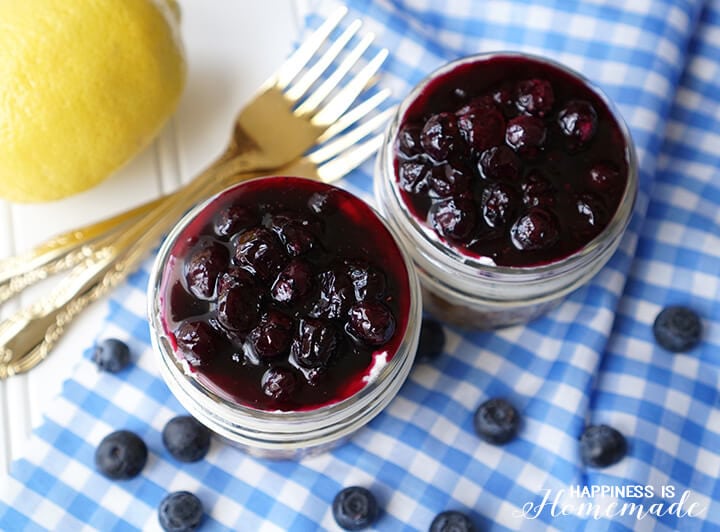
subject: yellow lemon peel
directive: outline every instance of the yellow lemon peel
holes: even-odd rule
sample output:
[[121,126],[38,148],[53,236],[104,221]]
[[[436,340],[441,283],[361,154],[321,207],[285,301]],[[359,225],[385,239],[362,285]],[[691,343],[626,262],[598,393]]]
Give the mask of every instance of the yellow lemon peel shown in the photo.
[[35,202],[56,200],[93,187],[147,146],[177,106],[186,78],[184,54],[177,26],[179,10],[175,0],[85,0],[78,2],[63,0],[0,0],[0,197],[14,202]]

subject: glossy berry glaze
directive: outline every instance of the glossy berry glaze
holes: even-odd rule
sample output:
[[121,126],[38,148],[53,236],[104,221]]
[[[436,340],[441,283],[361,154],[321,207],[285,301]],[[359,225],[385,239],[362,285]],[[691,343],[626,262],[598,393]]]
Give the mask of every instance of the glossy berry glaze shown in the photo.
[[581,80],[550,64],[516,56],[495,56],[477,62],[465,63],[431,80],[405,111],[394,145],[394,170],[401,195],[411,214],[429,226],[443,242],[464,254],[485,260],[499,266],[524,267],[551,263],[573,254],[600,233],[610,222],[626,189],[628,166],[624,136],[608,105]]
[[178,358],[200,383],[225,399],[262,410],[305,410],[340,401],[358,392],[392,357],[404,337],[409,309],[409,282],[404,260],[392,236],[367,204],[343,190],[307,179],[284,177],[273,177],[250,181],[224,192],[203,209],[178,235],[163,273],[161,305],[163,325]]

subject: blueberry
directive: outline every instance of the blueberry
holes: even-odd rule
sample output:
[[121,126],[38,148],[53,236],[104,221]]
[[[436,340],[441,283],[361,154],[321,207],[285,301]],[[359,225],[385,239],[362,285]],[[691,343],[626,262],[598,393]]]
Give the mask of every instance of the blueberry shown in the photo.
[[228,249],[221,243],[215,240],[203,239],[198,243],[189,256],[185,263],[185,279],[189,291],[198,298],[206,300],[212,299],[215,293],[216,282],[221,273],[227,268],[229,257]]
[[617,166],[612,163],[605,161],[600,161],[592,166],[588,174],[588,185],[597,192],[604,193],[615,193],[624,185],[624,181]]
[[317,244],[316,234],[320,233],[321,226],[318,222],[305,217],[299,214],[290,212],[288,213],[280,213],[268,216],[264,222],[269,228],[275,232],[282,243],[285,247],[285,251],[289,256],[294,257],[305,254],[315,248]]
[[297,379],[295,373],[288,368],[280,367],[270,367],[264,373],[261,380],[261,386],[264,394],[273,399],[285,399],[290,398],[297,387]]
[[475,528],[470,518],[465,514],[461,512],[453,510],[449,510],[440,513],[434,518],[430,525],[429,532],[473,532]]
[[251,273],[246,269],[236,266],[229,266],[226,271],[222,272],[217,281],[217,292],[219,296],[224,292],[238,285],[243,285],[241,286],[256,288],[254,279]]
[[572,100],[565,105],[558,113],[557,120],[560,129],[570,142],[569,147],[571,151],[581,147],[586,144],[594,137],[597,127],[597,123],[598,119],[597,114],[591,103],[583,100]]
[[533,207],[523,216],[516,220],[511,229],[511,240],[514,246],[519,250],[539,250],[549,248],[558,241],[560,234],[558,221],[555,216],[548,211],[539,207]]
[[487,179],[495,179],[511,181],[515,180],[519,175],[521,167],[520,160],[513,150],[506,145],[492,147],[482,152],[478,162],[478,168],[482,176]]
[[542,147],[544,146],[547,134],[545,126],[542,120],[536,117],[531,116],[521,115],[510,120],[507,126],[505,139],[507,144],[522,156],[530,158],[536,157]]
[[275,234],[267,229],[262,227],[249,230],[239,234],[233,240],[234,250],[234,261],[241,266],[264,281],[270,281],[275,277],[285,262],[286,258],[282,245]]
[[274,301],[283,304],[296,304],[308,295],[312,286],[312,280],[313,274],[310,265],[300,259],[293,259],[278,275],[271,288],[271,296]]
[[432,115],[425,124],[420,134],[420,142],[425,152],[437,162],[446,160],[449,154],[454,151],[458,147],[460,136],[457,120],[453,113],[444,112],[438,114]]
[[185,491],[176,491],[165,496],[160,503],[158,510],[158,517],[160,525],[165,532],[190,532],[196,530],[202,521],[204,516],[204,512],[202,504],[198,497],[192,493]]
[[512,187],[504,183],[493,183],[486,187],[483,191],[481,202],[481,208],[484,220],[489,227],[496,228],[506,225],[518,209],[519,200],[515,191]]
[[443,326],[436,320],[429,318],[424,318],[422,322],[417,352],[416,353],[416,360],[422,361],[425,360],[432,360],[442,353],[445,345],[445,332]]
[[465,241],[470,237],[476,225],[477,217],[477,208],[472,199],[468,198],[461,197],[457,198],[450,198],[435,202],[431,207],[428,214],[429,220],[436,232],[450,240],[457,241]]
[[271,309],[262,316],[259,324],[251,330],[247,337],[246,344],[254,358],[259,357],[263,359],[276,357],[286,352],[289,347],[292,336],[292,331],[293,319],[282,313]]
[[519,429],[520,419],[518,412],[508,401],[502,398],[493,398],[482,403],[475,412],[473,420],[476,433],[485,441],[492,444],[499,445],[506,443],[515,437]]
[[259,317],[260,309],[260,295],[252,283],[237,281],[220,291],[217,302],[217,314],[218,322],[226,329],[232,331],[247,331],[256,325]]
[[384,298],[386,291],[386,279],[383,271],[362,260],[355,260],[351,261],[347,261],[347,272],[353,287],[355,298],[358,302],[368,299],[374,299],[378,300]]
[[590,193],[579,194],[575,199],[576,212],[575,221],[572,226],[572,231],[586,240],[593,238],[596,235],[606,226],[609,216],[606,208],[601,200],[596,196]]
[[398,132],[396,144],[396,150],[406,157],[410,158],[423,152],[420,142],[420,138],[421,128],[416,125],[404,125]]
[[299,328],[291,346],[291,362],[297,365],[300,369],[305,368],[311,368],[324,367],[335,352],[337,347],[337,335],[335,329],[329,324],[317,319],[308,318],[300,320]]
[[702,322],[698,314],[692,309],[682,306],[668,306],[657,315],[652,328],[655,339],[660,346],[672,352],[685,352],[690,350],[696,346],[700,342],[702,334]]
[[535,170],[530,172],[526,177],[521,185],[522,197],[523,204],[527,207],[541,207],[547,209],[553,207],[556,201],[556,191],[549,179],[544,176],[539,172]]
[[428,187],[427,178],[430,174],[431,170],[431,166],[429,162],[421,160],[402,161],[398,167],[398,179],[400,187],[407,192],[412,193],[419,193],[424,191]]
[[343,488],[335,497],[332,504],[332,510],[335,521],[339,526],[345,530],[359,530],[370,527],[374,523],[378,516],[379,510],[376,498],[367,488],[355,486]]
[[119,430],[105,436],[96,449],[94,457],[95,465],[99,472],[110,479],[129,479],[138,475],[146,464],[148,455],[148,450],[144,441],[136,433],[126,430]]
[[470,187],[470,179],[466,173],[448,163],[435,166],[430,173],[427,179],[430,189],[432,197],[438,197],[443,198],[461,195],[469,191]]
[[492,91],[491,96],[492,100],[502,111],[505,116],[514,116],[517,114],[516,101],[516,87],[511,81],[502,82],[502,83]]
[[351,281],[345,271],[338,269],[333,269],[320,273],[317,278],[317,284],[319,287],[319,292],[316,300],[309,311],[310,316],[316,318],[336,319],[345,317],[354,299],[354,291]]
[[217,342],[217,335],[214,329],[205,321],[198,319],[183,321],[174,332],[175,339],[177,344],[178,350],[184,359],[193,367],[199,367],[207,364],[215,357]]
[[615,429],[606,425],[588,425],[580,438],[580,452],[583,463],[591,467],[602,468],[615,464],[623,458],[627,451],[627,444],[623,435]]
[[168,451],[173,457],[182,462],[195,462],[200,460],[205,457],[209,449],[211,437],[210,431],[207,428],[192,417],[187,415],[181,415],[173,418],[168,421],[164,427],[162,433],[162,440],[164,445]]
[[231,204],[222,208],[217,214],[214,220],[214,231],[220,237],[228,237],[235,234],[256,224],[257,220],[257,214],[247,207],[236,204]]
[[483,94],[473,98],[456,110],[455,113],[457,117],[467,114],[472,114],[479,115],[488,110],[497,110],[497,103],[491,94]]
[[348,332],[354,337],[366,344],[372,346],[380,346],[389,341],[395,331],[395,319],[390,309],[382,303],[377,301],[367,301],[353,305],[349,312],[349,317],[347,325]]
[[547,80],[534,78],[522,81],[517,84],[516,103],[517,108],[520,112],[542,117],[549,113],[554,103],[554,95],[552,85]]
[[459,114],[457,120],[457,124],[461,134],[468,145],[474,149],[477,154],[501,143],[503,139],[506,124],[502,113],[495,108],[493,104],[487,105],[482,104],[463,109]]
[[106,371],[112,373],[116,373],[125,368],[130,363],[130,357],[129,346],[120,340],[112,338],[107,338],[96,345],[92,355],[92,359],[100,370]]

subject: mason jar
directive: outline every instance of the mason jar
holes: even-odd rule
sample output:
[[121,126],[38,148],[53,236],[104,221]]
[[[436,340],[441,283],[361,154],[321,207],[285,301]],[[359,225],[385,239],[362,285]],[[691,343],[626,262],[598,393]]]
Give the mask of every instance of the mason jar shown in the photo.
[[[374,191],[380,211],[411,256],[421,282],[425,309],[444,321],[472,329],[489,329],[524,323],[540,316],[559,304],[569,293],[584,285],[606,264],[617,248],[632,215],[638,184],[636,155],[628,129],[613,104],[597,86],[576,72],[554,61],[524,53],[503,52],[480,54],[462,58],[444,65],[421,81],[400,104],[386,130],[384,142],[377,159],[374,177]],[[586,243],[567,255],[526,265],[498,264],[479,253],[471,253],[438,234],[429,221],[409,208],[408,195],[399,185],[397,156],[398,136],[411,108],[417,117],[423,114],[417,108],[426,103],[466,97],[463,90],[450,91],[447,86],[454,78],[481,80],[486,78],[500,82],[497,65],[509,60],[515,70],[514,76],[541,74],[546,69],[585,90],[602,106],[620,139],[625,181],[624,187],[617,195],[617,208],[603,229]],[[429,160],[426,154],[410,152],[409,159]],[[543,155],[533,166],[541,171]],[[481,180],[483,176],[475,175],[471,179]],[[494,92],[493,100],[500,99]]]
[[[421,323],[421,296],[419,281],[409,256],[398,242],[393,231],[365,202],[338,188],[303,178],[289,177],[267,177],[248,181],[226,190],[195,207],[178,222],[161,245],[150,276],[148,309],[152,343],[161,375],[172,393],[189,413],[221,438],[253,455],[267,458],[292,459],[325,451],[345,441],[382,411],[397,394],[413,365]],[[305,186],[321,192],[329,191],[338,196],[351,213],[352,223],[370,224],[376,235],[380,234],[386,247],[384,260],[396,260],[403,275],[399,308],[393,340],[373,353],[372,362],[363,375],[361,387],[347,397],[292,409],[267,408],[244,402],[230,395],[211,382],[181,354],[168,317],[169,310],[170,286],[180,267],[177,249],[195,238],[194,234],[203,222],[197,222],[212,215],[223,201],[247,187],[273,183],[292,194]],[[209,303],[210,313],[215,308]],[[239,364],[237,372],[244,368]]]

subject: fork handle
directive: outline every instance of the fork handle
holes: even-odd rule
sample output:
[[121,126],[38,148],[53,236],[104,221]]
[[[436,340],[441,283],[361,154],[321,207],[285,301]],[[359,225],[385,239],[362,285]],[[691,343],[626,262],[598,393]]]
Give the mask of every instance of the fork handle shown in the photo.
[[[53,274],[75,265],[84,257],[83,247],[113,230],[120,225],[135,220],[148,213],[171,195],[161,197],[111,217],[58,235],[23,254],[0,260],[0,304],[28,286]],[[196,178],[196,181],[207,179],[220,169],[225,169],[232,158],[227,151]],[[194,182],[192,181],[178,190],[189,189]]]
[[[112,246],[99,248],[94,260],[89,260],[75,267],[62,284],[29,307],[20,310],[0,323],[0,380],[28,371],[47,357],[48,353],[63,334],[66,326],[86,307],[104,295],[126,278],[128,274],[135,270],[140,262],[174,220],[184,213],[190,205],[191,197],[186,188],[182,192],[163,197],[163,208],[152,210],[123,234],[116,238]],[[256,177],[256,172],[233,176],[233,181],[238,182]],[[219,180],[215,185],[219,186],[226,180]]]
[[[147,251],[152,248],[160,230],[148,228],[148,232],[129,246],[113,248],[103,259],[84,263],[73,269],[61,286],[52,291],[29,307],[20,310],[0,323],[0,379],[28,371],[44,359],[64,333],[66,326],[86,307],[103,296],[120,283],[130,272],[134,270]],[[133,231],[126,236],[137,236],[137,231]]]
[[59,272],[64,271],[78,264],[88,256],[87,246],[94,241],[110,234],[119,227],[147,214],[167,200],[183,191],[197,186],[196,182],[200,182],[221,171],[226,175],[263,170],[263,165],[253,157],[247,146],[237,145],[233,136],[233,144],[214,162],[195,179],[174,192],[97,222],[80,227],[58,235],[23,254],[0,260],[0,305],[29,286]]
[[161,203],[158,199],[144,204],[132,210],[95,224],[89,225],[74,231],[61,235],[49,242],[22,255],[0,260],[0,305],[33,284],[60,272],[67,270],[93,257],[95,253],[92,244],[117,238],[117,233],[131,220],[136,219]]
[[86,271],[87,279],[78,278],[70,280],[70,284],[63,285],[60,290],[41,300],[29,307],[22,309],[0,323],[0,380],[28,370],[46,358],[51,349],[64,333],[66,326],[85,308],[100,297],[107,289],[105,285],[105,268],[91,267]]

